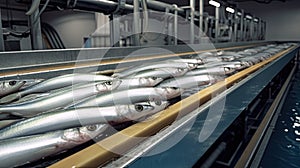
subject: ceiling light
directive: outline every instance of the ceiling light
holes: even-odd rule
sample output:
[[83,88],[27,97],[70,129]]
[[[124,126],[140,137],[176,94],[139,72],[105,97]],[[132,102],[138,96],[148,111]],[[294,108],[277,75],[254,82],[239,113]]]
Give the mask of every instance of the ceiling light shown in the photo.
[[237,12],[237,15],[241,16],[243,14],[241,12]]
[[234,9],[230,7],[226,7],[226,11],[232,13],[236,12],[235,11]]
[[251,20],[252,18],[252,16],[248,15],[246,15],[246,18]]
[[256,18],[254,18],[254,22],[258,22],[259,20]]
[[213,0],[210,0],[209,3],[209,4],[214,6],[218,8],[219,6],[220,8],[220,3]]

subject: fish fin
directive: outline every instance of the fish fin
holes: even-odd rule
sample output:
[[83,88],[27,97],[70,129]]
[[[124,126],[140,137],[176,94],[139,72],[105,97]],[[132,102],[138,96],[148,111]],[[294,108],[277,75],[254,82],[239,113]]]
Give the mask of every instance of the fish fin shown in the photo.
[[18,93],[13,93],[15,94],[11,94],[4,97],[0,99],[0,104],[5,104],[10,103],[21,98],[21,95]]

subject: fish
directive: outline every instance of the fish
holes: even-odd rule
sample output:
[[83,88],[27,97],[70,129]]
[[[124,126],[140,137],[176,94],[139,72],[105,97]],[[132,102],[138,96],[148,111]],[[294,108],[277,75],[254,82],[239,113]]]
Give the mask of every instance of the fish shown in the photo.
[[20,120],[14,119],[9,119],[7,120],[0,120],[0,129],[1,129],[8,126],[8,125],[12,125],[11,124],[16,122]]
[[7,113],[18,116],[26,117],[30,117],[34,115],[52,110],[59,108],[64,107],[72,103],[90,96],[112,90],[118,87],[118,86],[121,82],[119,80],[116,80],[112,81],[108,81],[104,82],[92,83],[75,88],[72,88],[65,91],[59,92],[30,101],[17,104],[13,104],[3,105],[0,106],[0,114],[3,113]]
[[125,78],[130,78],[147,77],[155,77],[162,78],[164,79],[173,77],[182,76],[189,71],[187,68],[157,68],[155,69],[150,69],[138,72],[134,74],[128,76]]
[[101,75],[87,74],[81,74],[76,73],[72,74],[64,75],[45,80],[39,83],[14,94],[11,94],[0,99],[0,104],[6,104],[25,96],[30,94],[37,93],[42,93],[50,91],[54,89],[57,89],[79,83],[85,83],[97,81],[113,80],[113,78],[108,76]]
[[20,120],[12,124],[0,129],[0,140],[11,138],[33,135],[52,131],[89,125],[97,124],[120,123],[132,120],[136,120],[142,117],[159,112],[168,106],[170,104],[166,101],[154,101],[152,102],[144,102],[133,104],[124,105],[120,105],[105,107],[95,107],[79,108],[67,110],[60,110],[52,112],[46,113],[41,114],[28,119]]
[[182,89],[173,87],[157,87],[153,88],[149,87],[150,88],[138,88],[126,90],[116,90],[100,95],[95,96],[74,104],[70,106],[66,107],[66,109],[71,108],[92,107],[97,106],[102,107],[107,106],[111,106],[121,104],[132,104],[142,102],[152,101],[159,100],[167,100],[180,96],[183,91]]
[[163,78],[157,77],[137,77],[139,78],[135,78],[119,79],[121,80],[121,84],[115,89],[121,90],[141,87],[151,87],[156,85],[162,81],[163,81]]
[[158,87],[174,87],[178,88],[187,89],[195,87],[197,87],[205,85],[210,85],[217,82],[218,81],[222,80],[222,78],[218,76],[209,75],[205,74],[201,74],[203,75],[191,76],[186,76],[174,78],[169,79],[164,81],[157,86]]
[[77,146],[95,138],[101,136],[108,126],[104,124],[99,124],[97,125],[91,125],[83,127],[55,131],[42,134],[9,139],[0,141],[0,159],[1,167],[12,167],[24,165],[26,163],[35,161],[45,157],[57,154]]
[[200,68],[190,71],[185,74],[185,76],[189,76],[204,75],[217,75],[222,76],[231,74],[237,70],[235,68],[227,67],[225,64],[224,66],[220,66],[204,68]]
[[24,86],[26,82],[24,81],[9,80],[7,81],[0,81],[0,98],[7,95],[17,92],[20,88]]
[[167,61],[179,62],[188,63],[197,64],[198,65],[203,64],[203,62],[201,58],[183,58],[179,59],[170,59]]
[[139,66],[130,68],[127,69],[113,74],[112,77],[117,77],[121,78],[138,73],[138,72],[151,69],[162,68],[187,68],[188,70],[195,69],[197,66],[197,64],[181,62],[167,61],[163,61],[161,62],[151,63],[143,64]]
[[22,90],[23,90],[27,88],[37,84],[45,80],[46,79],[20,79],[16,81],[25,81],[25,84],[19,89]]

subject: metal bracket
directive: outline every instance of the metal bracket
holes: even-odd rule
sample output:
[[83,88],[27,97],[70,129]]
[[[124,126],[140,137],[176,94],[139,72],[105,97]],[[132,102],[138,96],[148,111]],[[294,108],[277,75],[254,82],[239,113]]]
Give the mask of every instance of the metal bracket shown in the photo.
[[77,0],[68,0],[67,3],[67,8],[75,8],[77,3]]
[[126,2],[126,0],[119,0],[118,3],[118,5],[116,9],[115,10],[114,12],[113,10],[113,14],[118,14],[122,13],[125,8]]

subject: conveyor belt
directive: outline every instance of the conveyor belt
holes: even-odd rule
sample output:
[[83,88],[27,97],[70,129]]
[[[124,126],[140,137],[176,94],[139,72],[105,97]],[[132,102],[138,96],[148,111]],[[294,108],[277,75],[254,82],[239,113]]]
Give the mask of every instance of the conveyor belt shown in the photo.
[[200,105],[208,101],[212,97],[210,96],[224,91],[224,88],[228,88],[262,67],[282,56],[297,48],[299,46],[295,46],[283,51],[264,61],[246,69],[235,74],[225,79],[225,82],[223,81],[206,88],[195,94],[171,106],[165,110],[154,116],[155,120],[138,123],[119,132],[67,158],[63,160],[58,162],[50,167],[54,168],[67,167],[95,167],[105,163],[119,156],[110,151],[118,151],[118,153],[124,153],[128,150],[133,147],[143,139],[141,138],[136,139],[132,137],[148,137],[154,134],[172,123],[176,118],[180,111],[180,116],[188,113],[195,109]]

